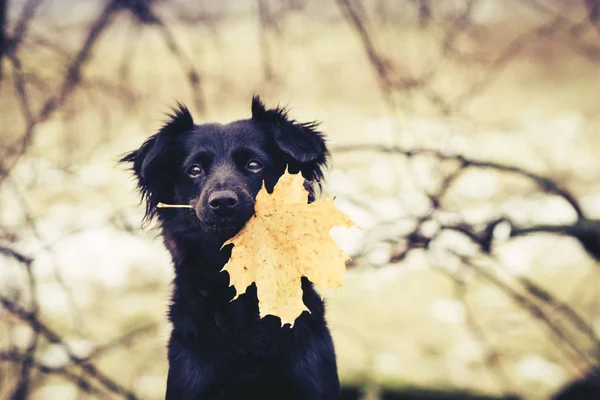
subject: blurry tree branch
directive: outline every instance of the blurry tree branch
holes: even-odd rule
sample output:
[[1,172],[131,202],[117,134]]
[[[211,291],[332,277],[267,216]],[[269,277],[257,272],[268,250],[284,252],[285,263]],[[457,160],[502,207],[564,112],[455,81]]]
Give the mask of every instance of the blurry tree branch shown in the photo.
[[159,22],[159,19],[153,8],[153,7],[156,2],[155,0],[116,0],[116,7],[121,10],[125,10],[129,12],[139,23],[143,24],[147,24],[151,25]]
[[[360,0],[337,0],[336,1],[343,15],[351,26],[359,36],[365,52],[376,75],[382,95],[386,104],[391,110],[395,110],[395,104],[392,93],[393,85],[389,76],[389,72],[390,65],[377,50],[374,42],[367,28],[365,18],[360,15],[358,9],[360,5]],[[358,5],[354,2],[358,1]]]
[[[119,9],[126,10],[130,12],[134,17],[135,21],[143,26],[157,27],[161,34],[168,50],[180,66],[185,74],[189,84],[196,109],[200,113],[205,113],[206,107],[201,76],[190,57],[186,56],[185,52],[180,45],[168,24],[154,11],[153,7],[156,2],[155,0],[115,0]],[[120,72],[126,71],[134,53],[128,51],[124,55],[121,63]]]
[[[576,197],[570,190],[554,179],[530,171],[520,167],[493,162],[473,159],[457,154],[448,154],[432,149],[407,149],[395,146],[366,144],[358,145],[337,146],[332,149],[333,155],[349,152],[370,152],[399,155],[409,159],[419,157],[433,158],[440,161],[454,161],[455,169],[444,178],[436,191],[428,194],[433,208],[426,214],[414,218],[415,224],[413,229],[392,241],[406,244],[390,254],[389,263],[397,263],[403,261],[410,252],[418,249],[427,250],[443,231],[452,231],[462,234],[479,248],[482,256],[493,257],[493,245],[496,228],[503,223],[508,223],[510,228],[508,239],[538,233],[551,234],[571,237],[577,240],[589,255],[596,260],[600,260],[600,221],[587,218]],[[435,219],[434,212],[443,209],[443,198],[460,175],[472,168],[494,171],[498,173],[517,175],[534,183],[540,191],[562,198],[572,207],[577,216],[576,222],[570,224],[519,226],[507,216],[501,216],[486,223],[480,228],[464,222],[451,224],[438,222],[438,228],[433,235],[423,233],[422,228],[425,223]],[[462,255],[449,248],[449,252],[460,259],[462,263],[490,284],[496,287],[516,304],[524,309],[550,332],[557,347],[574,366],[584,364],[589,371],[600,363],[600,339],[591,325],[575,308],[528,278],[511,276],[510,282],[497,276],[487,266],[481,265],[471,256]],[[484,337],[477,327],[473,319],[469,317],[468,322],[473,333],[480,341],[485,342]],[[463,298],[465,288],[461,287],[457,293]],[[352,262],[361,263],[359,254]],[[501,381],[506,382],[499,370]],[[465,284],[457,280],[460,285]]]
[[191,60],[186,56],[184,52],[180,47],[173,34],[167,25],[163,21],[159,19],[157,23],[161,31],[163,38],[168,49],[178,62],[183,70],[186,72],[194,100],[194,104],[199,113],[203,113],[206,111],[206,107],[204,95],[202,88],[201,76]]
[[[503,70],[509,63],[513,59],[529,44],[535,43],[536,39],[557,37],[566,23],[564,17],[559,15],[546,24],[537,27],[529,31],[524,32],[515,38],[505,47],[500,52],[488,65],[483,76],[469,88],[460,94],[451,101],[452,107],[454,112],[459,111],[466,106],[492,84],[500,75]],[[580,43],[579,44],[576,38],[568,41],[570,48],[586,57],[588,57],[595,61],[599,59],[600,53],[600,48],[586,46]]]
[[11,52],[10,57],[13,67],[16,72],[15,88],[21,103],[21,108],[26,121],[25,131],[15,152],[12,156],[12,161],[6,165],[1,166],[0,184],[13,168],[31,145],[36,127],[47,119],[64,104],[81,80],[82,69],[87,61],[91,58],[93,49],[104,31],[109,26],[113,15],[118,9],[118,0],[111,0],[106,5],[89,29],[85,39],[71,62],[66,68],[61,84],[56,89],[44,102],[39,112],[35,114],[27,99],[27,94],[21,68],[20,60],[17,54]]
[[[555,314],[555,310],[551,308],[546,310],[545,309],[550,302],[546,301],[538,303],[539,298],[532,298],[518,288],[496,276],[485,266],[480,265],[470,258],[455,253],[468,268],[477,273],[477,275],[500,290],[517,305],[529,313],[531,317],[538,321],[553,335],[559,340],[555,342],[558,348],[577,369],[579,364],[584,362],[585,368],[579,370],[583,375],[600,363],[600,355],[596,346],[592,352],[588,351],[585,347],[580,344],[580,338],[569,333],[569,328],[562,324]],[[595,345],[598,339],[594,337]]]
[[0,80],[2,80],[2,62],[5,55],[10,54],[16,54],[19,46],[23,40],[30,22],[34,15],[42,0],[27,0],[24,4],[12,34],[9,33],[7,28],[8,18],[8,12],[9,0],[5,0],[0,3]]
[[170,30],[167,26],[152,10],[151,6],[152,2],[147,0],[109,0],[91,25],[81,46],[67,66],[61,83],[43,103],[40,110],[36,113],[30,103],[27,91],[27,80],[24,75],[18,51],[18,46],[34,13],[35,9],[40,5],[41,0],[28,0],[24,7],[23,12],[8,46],[5,37],[2,49],[11,62],[14,72],[14,86],[26,124],[25,131],[12,156],[12,160],[5,165],[0,165],[0,184],[15,166],[31,144],[34,136],[36,127],[47,120],[66,102],[77,87],[82,81],[82,70],[93,54],[93,50],[105,31],[110,25],[115,15],[122,10],[128,10],[140,21],[145,24],[155,24],[159,26],[168,49],[187,73],[196,106],[200,112],[204,112],[204,101],[200,83],[200,76],[190,60],[186,58]]
[[[542,39],[557,40],[564,43],[571,51],[593,62],[600,60],[600,46],[581,39],[587,28],[594,26],[600,31],[597,14],[600,7],[598,0],[587,0],[588,20],[579,22],[572,21],[561,14],[546,10],[545,6],[534,0],[524,0],[523,4],[540,9],[551,16],[550,20],[523,32],[514,38],[496,54],[486,57],[489,61],[457,49],[457,43],[461,34],[469,30],[480,30],[471,18],[478,0],[467,0],[457,3],[458,13],[449,23],[439,22],[443,25],[448,25],[443,38],[440,42],[440,63],[451,59],[458,62],[476,62],[485,64],[485,70],[481,76],[473,78],[471,84],[457,94],[443,94],[435,87],[436,67],[416,77],[406,75],[399,64],[378,48],[375,31],[370,25],[361,0],[335,0],[349,26],[357,33],[367,58],[377,78],[382,95],[387,105],[392,111],[396,110],[394,99],[396,95],[409,95],[418,89],[420,94],[443,115],[461,115],[469,104],[486,91],[500,76],[502,72],[526,47]],[[433,17],[429,1],[413,0],[418,12],[420,25],[425,26]]]
[[4,56],[7,50],[8,44],[7,19],[8,0],[0,2],[0,81],[2,80],[3,74],[3,66]]
[[[71,61],[66,67],[62,82],[44,102],[39,112],[34,111],[27,93],[27,80],[24,75],[18,50],[35,10],[41,4],[40,0],[28,0],[24,6],[9,45],[3,35],[3,54],[7,56],[13,66],[14,86],[16,95],[26,122],[25,131],[9,164],[2,166],[1,184],[19,160],[26,152],[32,142],[36,127],[47,119],[64,104],[81,81],[82,69],[93,53],[92,50],[104,31],[109,25],[113,15],[118,9],[118,1],[109,1],[90,28],[83,43]],[[49,369],[36,364],[35,357],[40,335],[53,343],[61,343],[67,351],[72,361],[79,364],[84,371],[91,375],[108,389],[127,398],[134,398],[134,395],[101,373],[91,364],[82,363],[73,353],[58,335],[39,321],[39,308],[34,274],[31,270],[32,259],[19,253],[14,249],[4,246],[1,249],[2,254],[10,256],[22,264],[26,271],[29,284],[30,303],[29,312],[21,308],[13,301],[4,297],[0,299],[0,303],[7,310],[20,318],[31,326],[34,333],[24,353],[19,356],[20,366],[19,380],[11,397],[17,400],[27,398],[31,389],[30,383],[31,371],[35,368],[48,373]],[[89,390],[89,386],[80,386]],[[16,359],[13,354],[12,361]],[[8,2],[3,2],[4,7]]]
[[594,27],[600,36],[600,0],[586,0],[585,3],[587,7],[588,11],[588,18],[590,22]]
[[152,322],[140,326],[135,328],[116,338],[104,344],[97,347],[86,357],[81,361],[91,361],[91,359],[96,358],[109,351],[112,349],[117,348],[131,342],[133,340],[137,337],[156,330],[158,326],[157,322]]
[[33,259],[19,252],[12,248],[0,245],[0,254],[11,257],[18,261],[20,263],[25,264],[29,264],[30,265],[33,261]]
[[509,377],[502,364],[499,360],[500,355],[488,338],[484,330],[479,324],[475,315],[468,302],[466,297],[468,286],[465,282],[459,279],[455,275],[448,274],[450,278],[455,282],[455,288],[456,294],[465,308],[466,314],[466,324],[474,339],[481,345],[485,352],[484,360],[488,368],[492,375],[497,381],[498,388],[503,391],[507,388],[513,386]]
[[515,166],[508,165],[487,161],[470,159],[460,155],[446,154],[436,150],[426,149],[406,149],[399,147],[395,147],[366,143],[368,144],[339,146],[334,147],[332,151],[338,153],[363,151],[370,151],[402,155],[408,158],[418,156],[423,156],[434,157],[440,160],[454,160],[458,162],[459,166],[455,174],[452,175],[452,181],[446,181],[443,190],[442,194],[446,191],[451,183],[458,178],[459,174],[470,168],[490,169],[519,175],[532,180],[545,192],[557,195],[565,199],[575,211],[579,219],[584,219],[584,214],[578,202],[570,192],[560,184],[554,180]]
[[35,13],[37,9],[41,4],[43,0],[27,0],[23,6],[22,12],[18,20],[11,39],[10,52],[17,54],[19,46],[23,41],[30,23],[33,18]]
[[[35,24],[36,12],[44,2],[40,0],[25,0],[20,6],[11,24],[8,20],[9,10],[16,2],[0,1],[0,82],[12,88],[16,105],[25,122],[23,131],[12,146],[2,149],[5,153],[0,165],[0,184],[4,190],[12,188],[14,193],[21,201],[22,215],[27,228],[39,242],[43,242],[29,209],[27,198],[16,187],[17,181],[10,178],[14,168],[28,152],[40,125],[65,109],[71,99],[78,90],[90,95],[89,100],[93,102],[92,92],[114,95],[121,99],[125,93],[130,101],[137,95],[122,84],[100,78],[84,79],[84,70],[94,55],[94,51],[119,13],[128,12],[137,25],[157,27],[168,50],[185,71],[193,93],[198,111],[204,111],[204,101],[199,74],[191,59],[187,58],[172,30],[154,10],[154,0],[108,0],[104,2],[96,15],[85,28],[85,33],[74,51],[67,50],[67,46],[51,36],[28,29]],[[1,227],[0,256],[16,261],[24,273],[26,285],[17,288],[14,296],[0,295],[0,307],[30,327],[32,334],[21,350],[0,351],[0,360],[14,364],[16,373],[11,398],[18,400],[27,398],[38,387],[40,375],[31,375],[36,371],[45,375],[60,375],[84,391],[108,398],[107,391],[129,400],[137,397],[134,393],[102,372],[91,361],[111,350],[127,345],[142,335],[156,328],[155,322],[137,328],[96,348],[85,358],[79,358],[58,332],[53,330],[43,322],[38,297],[37,283],[32,268],[35,258],[20,252],[12,244],[18,242],[18,235]],[[28,51],[48,50],[54,54],[60,65],[58,84],[54,86],[43,74],[32,71],[28,64]],[[60,346],[68,356],[70,364],[58,367],[51,367],[40,362],[37,357],[41,346],[47,342]],[[65,290],[72,305],[71,292],[55,267],[55,277],[60,285]],[[122,65],[128,64],[132,57],[123,58]],[[141,29],[136,26],[132,31],[136,33]]]
[[427,27],[432,17],[432,8],[429,0],[412,0],[416,3],[418,10],[418,15],[419,25],[423,28]]
[[[107,398],[106,394],[98,388],[87,378],[71,371],[65,367],[51,367],[41,363],[34,361],[30,367],[44,374],[51,375],[59,375],[64,377],[68,381],[76,385],[80,389],[87,393],[95,394],[100,396],[103,398]],[[14,351],[10,352],[0,352],[0,361],[4,361],[14,363],[18,365],[21,365],[23,361],[23,355],[17,352]]]
[[[21,359],[20,372],[19,381],[11,398],[18,400],[27,398],[30,390],[30,380],[31,370],[34,362],[35,354],[38,344],[39,337],[37,331],[33,331],[35,332]],[[36,294],[36,281],[35,276],[32,271],[32,267],[33,259],[8,246],[0,245],[0,254],[13,258],[24,267],[29,285],[28,289],[30,294],[30,315],[32,319],[37,319],[39,315],[39,306]]]
[[265,80],[270,81],[274,78],[274,72],[273,68],[268,34],[273,25],[274,25],[268,7],[266,0],[257,0],[259,21],[259,39],[262,59],[263,73]]
[[15,302],[3,296],[0,296],[0,303],[6,310],[26,323],[37,333],[41,335],[51,343],[60,345],[64,350],[71,362],[81,368],[87,375],[96,380],[108,390],[127,399],[136,399],[135,394],[98,370],[94,365],[79,357],[75,353],[68,344],[65,343],[61,336],[38,319],[37,314],[28,311],[24,309]]
[[[37,331],[33,331],[35,332],[28,345],[25,352],[21,366],[19,382],[12,397],[16,400],[26,399],[30,391],[30,383],[31,369],[34,361],[36,350],[38,346],[39,336]],[[37,290],[35,276],[32,271],[32,259],[20,258],[23,259],[22,263],[26,271],[27,278],[29,285],[28,289],[31,297],[30,314],[32,318],[37,319],[39,315],[39,306],[36,294]]]

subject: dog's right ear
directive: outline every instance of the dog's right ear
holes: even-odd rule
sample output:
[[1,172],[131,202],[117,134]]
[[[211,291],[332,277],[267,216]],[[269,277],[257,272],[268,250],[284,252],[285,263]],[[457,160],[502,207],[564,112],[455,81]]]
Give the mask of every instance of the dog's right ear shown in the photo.
[[146,218],[151,218],[155,215],[157,204],[162,201],[167,202],[172,190],[167,184],[170,180],[168,175],[171,169],[169,165],[169,153],[173,148],[174,139],[181,134],[193,129],[194,125],[193,119],[188,109],[183,105],[179,103],[172,113],[168,115],[168,119],[163,127],[155,134],[146,140],[139,149],[127,153],[118,161],[132,164],[133,171],[138,181],[138,186],[142,196],[142,200],[146,200]]

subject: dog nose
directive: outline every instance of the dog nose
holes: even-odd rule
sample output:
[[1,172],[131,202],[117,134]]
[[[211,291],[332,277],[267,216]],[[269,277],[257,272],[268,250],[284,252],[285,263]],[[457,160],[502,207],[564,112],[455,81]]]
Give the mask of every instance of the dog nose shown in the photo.
[[233,210],[238,203],[238,197],[233,191],[229,190],[223,190],[221,191],[217,191],[213,193],[209,196],[208,202],[209,206],[213,212],[221,213]]

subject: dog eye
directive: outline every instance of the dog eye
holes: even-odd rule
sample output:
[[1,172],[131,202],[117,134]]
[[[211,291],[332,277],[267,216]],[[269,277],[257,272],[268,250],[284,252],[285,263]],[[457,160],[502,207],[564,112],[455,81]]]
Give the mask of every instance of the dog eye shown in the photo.
[[196,164],[193,165],[187,168],[186,173],[189,176],[193,178],[197,178],[198,177],[202,174],[202,170],[200,166]]
[[263,168],[263,164],[260,162],[256,160],[251,160],[246,164],[246,168],[250,171],[253,172],[257,172],[261,170]]

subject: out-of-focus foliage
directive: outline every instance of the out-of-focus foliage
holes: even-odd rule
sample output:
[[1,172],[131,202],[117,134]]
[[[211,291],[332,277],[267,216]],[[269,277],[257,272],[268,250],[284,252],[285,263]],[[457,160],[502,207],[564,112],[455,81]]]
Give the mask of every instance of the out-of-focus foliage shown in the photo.
[[529,399],[545,398],[564,382],[587,373],[600,362],[600,255],[599,80],[600,48],[599,2],[592,0],[299,0],[197,1],[101,0],[17,0],[0,2],[0,399],[163,398],[166,375],[167,306],[171,273],[169,257],[152,225],[141,230],[142,209],[131,178],[116,162],[122,153],[136,147],[161,124],[161,115],[177,100],[190,106],[197,122],[222,121],[249,117],[251,94],[259,93],[270,103],[289,104],[298,120],[322,120],[333,156],[324,195],[336,195],[341,208],[364,229],[339,242],[354,259],[342,288],[324,292],[343,384],[361,386],[370,400],[384,389],[418,387],[495,395],[516,394]]

